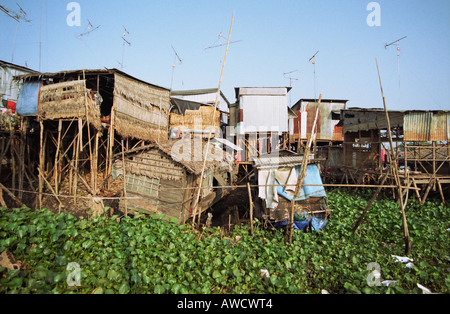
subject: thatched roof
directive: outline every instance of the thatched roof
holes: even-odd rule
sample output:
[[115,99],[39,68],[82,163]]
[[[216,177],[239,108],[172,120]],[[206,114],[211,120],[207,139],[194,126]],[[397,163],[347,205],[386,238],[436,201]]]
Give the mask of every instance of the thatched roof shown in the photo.
[[[146,146],[139,147],[124,153],[127,155],[138,154],[156,148],[173,161],[185,169],[190,173],[198,175],[201,174],[204,165],[206,170],[218,171],[226,169],[228,171],[234,160],[233,157],[221,148],[210,142],[209,147],[208,156],[205,164],[204,158],[206,154],[207,142],[198,138],[196,139],[184,139],[151,144]],[[117,157],[121,157],[118,154]]]

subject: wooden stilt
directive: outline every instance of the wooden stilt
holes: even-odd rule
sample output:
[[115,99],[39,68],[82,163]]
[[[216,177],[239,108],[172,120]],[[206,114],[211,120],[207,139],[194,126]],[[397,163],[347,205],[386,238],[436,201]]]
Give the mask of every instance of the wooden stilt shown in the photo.
[[124,142],[122,138],[121,142],[122,148],[122,158],[123,176],[123,192],[124,196],[125,212],[125,216],[128,216],[127,192],[126,181],[126,166],[124,148]]
[[42,174],[44,171],[45,158],[44,143],[44,124],[42,120],[40,120],[40,142],[39,163],[39,193],[38,198],[39,208],[42,209],[42,203],[43,183],[43,178]]
[[252,197],[251,193],[250,184],[251,183],[247,182],[247,186],[249,198],[249,203],[250,221],[251,232],[252,236],[254,232],[253,219],[253,204]]
[[58,123],[58,138],[56,148],[55,158],[54,167],[54,179],[55,191],[57,195],[59,192],[59,183],[60,171],[59,167],[60,163],[59,161],[60,157],[61,142],[62,122],[61,118]]
[[14,155],[15,139],[14,129],[12,126],[12,116],[9,116],[9,125],[10,137],[12,140],[10,148],[11,167],[12,179],[12,186],[13,192],[16,188],[16,161]]
[[108,190],[110,188],[112,169],[113,164],[114,160],[113,157],[114,137],[114,131],[115,111],[115,107],[113,106],[111,110],[111,115],[109,131],[108,143],[107,152],[107,170],[106,172],[107,186]]
[[[82,149],[82,140],[80,140],[82,134],[82,130],[81,132],[78,128],[78,135],[76,137],[77,139],[75,149],[75,159],[71,161],[74,163],[74,170],[73,183],[73,187],[74,205],[76,205],[77,201],[78,178],[78,162],[80,149]],[[80,123],[78,123],[78,127],[79,129],[80,127]],[[77,120],[80,122],[81,120],[82,119]]]
[[440,194],[441,198],[443,203],[445,203],[445,199],[443,191],[441,184],[442,183],[438,180],[440,179],[436,179],[437,184]]
[[27,141],[26,140],[26,134],[27,122],[26,124],[27,119],[22,117],[20,119],[20,137],[19,156],[18,160],[19,164],[19,175],[18,198],[21,199],[23,198],[24,176],[25,170],[25,149]]

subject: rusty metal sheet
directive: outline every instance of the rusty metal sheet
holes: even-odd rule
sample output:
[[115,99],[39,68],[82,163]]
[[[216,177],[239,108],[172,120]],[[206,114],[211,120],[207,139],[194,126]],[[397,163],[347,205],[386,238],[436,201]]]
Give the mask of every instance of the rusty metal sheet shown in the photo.
[[[332,112],[343,110],[345,108],[345,104],[339,103],[320,103],[316,127],[316,138],[319,140],[338,140],[336,141],[342,140],[342,129],[340,130],[335,128],[339,121],[340,120],[333,120],[332,116]],[[315,118],[315,114],[317,109],[318,103],[309,103],[307,107],[308,114],[307,121],[307,138],[311,133]],[[341,134],[334,134],[335,131],[341,132]]]
[[450,138],[449,133],[450,112],[444,111],[433,112],[429,111],[413,111],[404,113],[404,136],[406,141],[446,141]]

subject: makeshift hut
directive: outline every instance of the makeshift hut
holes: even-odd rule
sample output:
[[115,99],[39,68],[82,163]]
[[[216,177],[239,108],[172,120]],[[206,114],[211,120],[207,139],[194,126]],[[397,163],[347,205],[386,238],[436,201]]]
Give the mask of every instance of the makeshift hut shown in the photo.
[[80,190],[86,191],[87,196],[98,196],[102,194],[111,194],[109,190],[114,154],[153,142],[164,142],[168,140],[168,130],[170,101],[168,89],[142,81],[116,69],[106,70],[78,70],[53,73],[31,74],[18,76],[14,78],[23,84],[17,106],[20,113],[28,119],[27,134],[34,144],[38,142],[37,155],[30,158],[38,161],[39,191],[39,206],[42,206],[42,197],[44,190],[58,200],[60,209],[65,206],[59,196],[64,184],[75,203]]
[[[415,188],[415,195],[424,203],[430,191],[437,191],[444,202],[445,196],[444,190],[450,185],[450,148],[448,143],[450,136],[450,111],[419,110],[401,111],[388,111],[394,151],[394,157],[392,154],[387,131],[388,127],[385,111],[380,109],[351,108],[342,111],[340,123],[343,127],[344,141],[343,145],[344,149],[344,174],[341,181],[359,183],[378,183],[388,169],[392,159],[397,157],[400,177],[403,186]],[[393,175],[388,175],[388,182],[393,182]]]
[[[294,196],[299,177],[304,156],[287,151],[281,151],[275,155],[266,155],[254,159],[253,164],[256,171],[253,181],[258,187],[257,195],[259,203],[262,209],[263,218],[278,226],[285,225],[289,219],[289,215],[291,208],[291,202]],[[300,190],[299,197],[295,199],[294,206],[294,211],[296,215],[295,228],[304,230],[313,223],[312,227],[317,230],[322,229],[330,215],[330,211],[327,204],[325,190],[322,184],[322,180],[317,166],[312,155],[309,155],[307,164],[306,175],[303,179],[302,189]]]
[[[180,223],[184,223],[194,216],[193,210],[194,202],[200,187],[200,194],[197,215],[199,215],[227,194],[235,173],[235,169],[232,156],[223,150],[220,146],[208,145],[201,138],[176,140],[162,144],[152,144],[127,151],[124,155],[125,159],[121,159],[115,163],[113,174],[116,178],[120,176],[125,177],[127,198],[120,201],[120,211],[129,212],[143,211],[147,213],[163,214],[177,219]],[[206,162],[204,161],[205,149],[209,146],[209,152]],[[201,180],[202,186],[198,187]],[[116,157],[121,158],[120,153]]]
[[230,110],[233,115],[230,119],[230,126],[234,128],[234,133],[236,136],[236,144],[245,150],[245,154],[242,155],[242,164],[250,164],[253,158],[272,151],[283,145],[283,138],[288,137],[289,133],[289,129],[288,125],[290,110],[288,106],[288,102],[287,95],[291,89],[290,87],[240,87],[235,89],[236,97],[236,104],[232,105]]

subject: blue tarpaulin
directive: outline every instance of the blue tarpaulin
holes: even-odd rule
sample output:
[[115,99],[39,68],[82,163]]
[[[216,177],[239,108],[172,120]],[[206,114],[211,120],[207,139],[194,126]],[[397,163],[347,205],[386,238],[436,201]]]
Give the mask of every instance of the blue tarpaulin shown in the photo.
[[[306,232],[307,230],[308,225],[311,224],[312,228],[316,231],[318,231],[324,229],[328,221],[328,220],[321,217],[314,217],[308,216],[301,220],[294,221],[294,229],[299,230]],[[277,222],[273,224],[274,228],[278,230],[287,226],[287,221],[280,221],[282,222]]]
[[[321,179],[318,167],[314,164],[309,164],[307,168],[306,174],[303,181],[303,186],[299,198],[296,199],[296,201],[300,201],[305,200],[311,197],[317,198],[322,197],[326,197],[326,193]],[[314,217],[305,214],[304,216],[298,218],[294,223],[294,229],[299,230],[306,231],[309,224],[316,231],[322,230],[326,225],[328,220],[326,218],[318,216]],[[279,185],[277,188],[277,193],[283,197],[291,201],[293,197],[285,192],[284,186]],[[277,230],[283,228],[287,226],[287,221],[283,221],[274,224],[274,226]],[[296,166],[297,177],[299,178],[300,166]],[[313,186],[307,186],[309,185],[315,185]],[[276,183],[279,184],[278,180]]]
[[[326,197],[326,193],[324,187],[322,186],[322,182],[318,168],[315,164],[311,164],[307,166],[306,176],[304,177],[302,190],[301,190],[299,198],[296,199],[296,201],[299,201],[307,199],[311,197]],[[277,189],[278,194],[289,200],[292,200],[293,196],[288,195],[285,191],[284,187],[280,185]],[[300,166],[296,166],[297,177],[299,176]],[[304,185],[319,185],[321,186],[306,186]]]
[[33,116],[37,115],[37,108],[39,100],[39,94],[40,82],[24,82],[20,90],[18,101],[16,107],[17,114],[21,116]]

